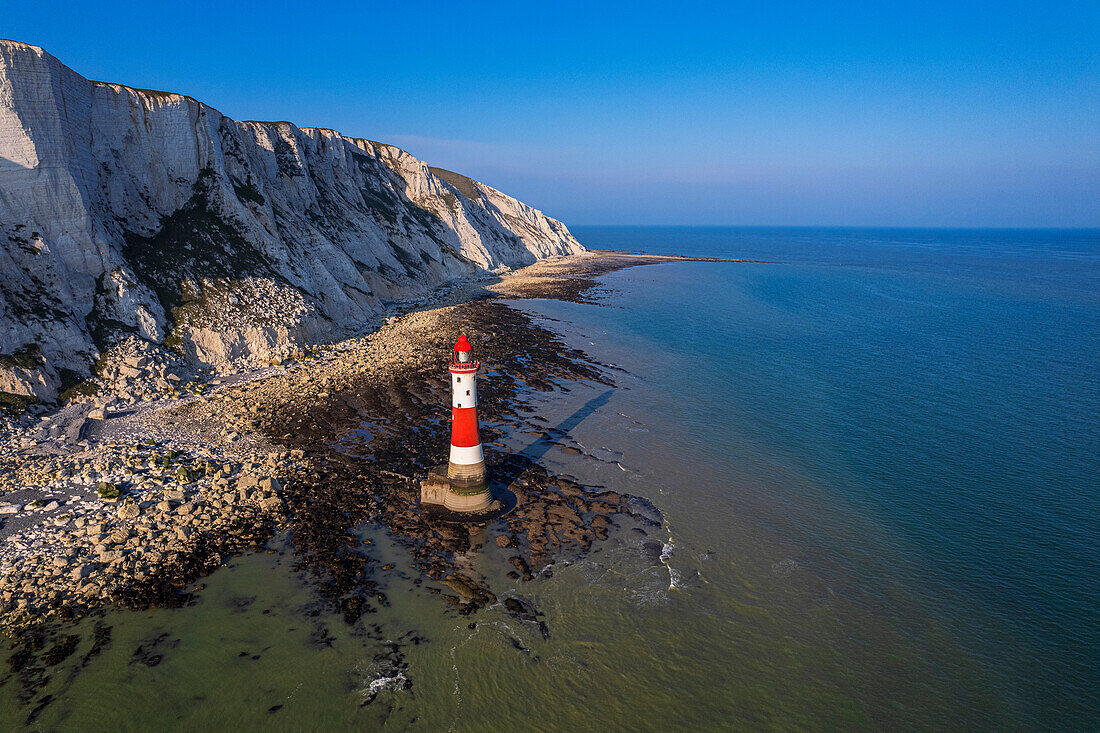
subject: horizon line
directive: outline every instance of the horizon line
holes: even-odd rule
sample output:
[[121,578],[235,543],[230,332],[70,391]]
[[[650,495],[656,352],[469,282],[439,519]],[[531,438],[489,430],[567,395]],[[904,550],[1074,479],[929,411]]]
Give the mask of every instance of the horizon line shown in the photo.
[[934,230],[1009,231],[1065,231],[1100,232],[1100,224],[1092,226],[1063,226],[1055,225],[1033,226],[994,226],[972,225],[879,225],[857,224],[698,224],[630,224],[608,223],[565,223],[570,228],[580,227],[651,228],[678,228],[777,229],[862,229],[895,230]]

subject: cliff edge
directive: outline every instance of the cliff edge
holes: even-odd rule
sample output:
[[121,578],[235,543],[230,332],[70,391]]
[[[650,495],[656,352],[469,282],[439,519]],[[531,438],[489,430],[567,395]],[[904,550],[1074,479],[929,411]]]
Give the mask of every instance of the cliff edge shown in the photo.
[[398,147],[286,122],[235,121],[188,96],[87,80],[38,47],[0,39],[0,392],[52,401],[60,388],[88,375],[95,361],[120,341],[138,339],[172,348],[191,364],[223,369],[264,361],[292,350],[296,344],[336,338],[369,324],[389,302],[418,297],[450,279],[585,251],[563,224],[497,190],[459,174],[431,167]]

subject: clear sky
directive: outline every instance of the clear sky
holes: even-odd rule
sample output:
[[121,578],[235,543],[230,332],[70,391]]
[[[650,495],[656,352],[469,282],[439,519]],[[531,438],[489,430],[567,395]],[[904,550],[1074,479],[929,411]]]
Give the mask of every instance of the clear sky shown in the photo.
[[811,2],[693,3],[597,2],[351,2],[91,2],[76,4],[0,0],[0,36],[40,45],[88,78],[188,93],[237,119],[284,119],[396,144],[430,162],[480,179],[572,224],[737,224],[951,226],[1100,226],[1100,2]]

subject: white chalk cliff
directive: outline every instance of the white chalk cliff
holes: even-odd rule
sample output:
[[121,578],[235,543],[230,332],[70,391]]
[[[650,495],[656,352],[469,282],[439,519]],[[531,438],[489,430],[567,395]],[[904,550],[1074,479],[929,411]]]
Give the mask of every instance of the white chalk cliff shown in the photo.
[[52,399],[63,377],[86,376],[96,357],[121,337],[134,335],[181,349],[192,362],[221,367],[250,358],[261,359],[298,341],[336,338],[372,320],[388,302],[415,297],[452,278],[584,251],[566,226],[517,200],[467,177],[431,167],[399,148],[318,128],[299,128],[287,122],[235,121],[188,96],[87,80],[38,47],[0,39],[0,390]]

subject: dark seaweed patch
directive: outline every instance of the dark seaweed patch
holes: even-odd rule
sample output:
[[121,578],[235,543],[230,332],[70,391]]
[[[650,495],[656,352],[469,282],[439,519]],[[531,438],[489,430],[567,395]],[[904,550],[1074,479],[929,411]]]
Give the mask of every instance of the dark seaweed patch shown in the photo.
[[112,627],[100,623],[96,623],[93,633],[93,644],[91,648],[81,660],[81,667],[86,666],[90,661],[101,653],[111,643]]
[[73,654],[78,646],[80,640],[80,636],[68,634],[60,637],[56,640],[53,646],[42,655],[43,662],[48,666],[56,666]]

